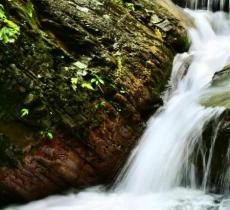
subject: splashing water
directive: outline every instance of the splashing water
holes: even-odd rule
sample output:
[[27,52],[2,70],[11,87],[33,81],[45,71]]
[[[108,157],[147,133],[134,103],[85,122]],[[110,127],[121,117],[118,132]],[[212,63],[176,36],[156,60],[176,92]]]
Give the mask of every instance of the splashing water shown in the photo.
[[[109,193],[99,187],[92,188],[78,194],[73,193],[61,196],[55,196],[35,202],[19,207],[10,207],[6,210],[107,210],[221,210],[230,210],[230,199],[220,195],[213,195],[205,194],[205,190],[207,186],[207,181],[210,170],[210,160],[212,156],[212,147],[211,149],[209,159],[206,164],[202,186],[198,186],[194,171],[194,167],[190,158],[195,148],[201,137],[203,130],[210,120],[217,119],[224,109],[219,107],[213,108],[205,108],[199,104],[199,97],[207,91],[208,84],[212,79],[214,73],[230,63],[230,19],[228,15],[221,12],[215,14],[210,12],[200,11],[193,12],[188,10],[187,11],[195,20],[196,27],[189,31],[192,43],[190,52],[175,56],[174,65],[168,89],[164,95],[164,106],[148,121],[148,127],[139,144],[132,154],[124,169],[120,175],[113,189]],[[226,173],[223,177],[223,182],[229,181],[229,173],[230,169],[226,169]],[[215,134],[212,140],[215,141]]]

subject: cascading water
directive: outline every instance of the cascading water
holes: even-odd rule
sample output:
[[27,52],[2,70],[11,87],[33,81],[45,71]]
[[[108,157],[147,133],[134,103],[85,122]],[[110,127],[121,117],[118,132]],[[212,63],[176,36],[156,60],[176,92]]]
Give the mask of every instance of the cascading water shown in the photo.
[[[191,160],[195,147],[200,141],[203,130],[210,120],[217,119],[224,109],[220,107],[212,108],[206,108],[200,105],[199,101],[201,96],[205,93],[211,94],[216,88],[209,90],[208,85],[212,78],[215,72],[221,69],[226,65],[230,63],[230,17],[222,12],[216,13],[201,11],[190,11],[186,11],[194,18],[196,27],[189,31],[192,42],[191,48],[189,52],[176,56],[170,82],[168,89],[164,95],[164,106],[149,120],[147,129],[136,149],[133,152],[126,166],[120,175],[113,189],[107,192],[99,187],[88,190],[79,194],[71,193],[67,195],[52,197],[20,207],[9,207],[8,210],[18,209],[19,210],[135,210],[230,210],[230,199],[224,197],[220,195],[213,195],[205,194],[205,190],[208,186],[208,179],[210,171],[210,161],[212,157],[212,151],[213,147],[211,147],[208,160],[204,160],[204,165],[203,184],[200,186],[196,179],[194,166]],[[229,182],[229,173],[230,169],[226,168],[222,180]],[[220,87],[225,91],[228,86]],[[212,139],[215,141],[215,134]],[[225,159],[230,159],[228,155]]]
[[[170,83],[169,93],[166,93],[163,110],[150,120],[148,128],[145,133],[140,144],[131,157],[126,167],[120,177],[120,181],[116,188],[122,191],[126,190],[130,192],[143,193],[153,192],[172,189],[170,188],[181,185],[183,181],[185,186],[196,187],[196,181],[194,178],[193,164],[189,160],[194,149],[202,134],[203,129],[210,119],[218,117],[222,110],[221,108],[207,109],[199,105],[198,101],[205,86],[211,80],[214,73],[219,69],[221,69],[230,62],[230,23],[227,15],[221,13],[213,14],[205,12],[188,12],[195,18],[197,28],[190,31],[192,42],[190,52],[176,57],[174,63],[174,67]],[[208,160],[204,176],[203,187],[206,188],[208,173],[210,165]],[[183,65],[190,59],[192,61],[185,76]]]
[[211,11],[221,10],[222,11],[230,11],[230,0],[173,0],[174,2],[179,4],[180,5],[184,7],[187,7],[193,9],[207,9]]

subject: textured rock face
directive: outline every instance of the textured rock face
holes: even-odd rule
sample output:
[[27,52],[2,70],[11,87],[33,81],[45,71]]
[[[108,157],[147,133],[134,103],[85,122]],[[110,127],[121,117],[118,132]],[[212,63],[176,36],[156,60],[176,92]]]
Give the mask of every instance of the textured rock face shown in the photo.
[[20,27],[20,34],[14,43],[8,44],[0,43],[0,133],[2,133],[0,140],[1,149],[0,160],[0,201],[2,205],[9,203],[22,201],[29,201],[62,191],[70,187],[80,188],[97,184],[105,184],[110,182],[120,168],[143,131],[146,120],[161,104],[160,94],[164,87],[170,74],[173,57],[177,52],[181,52],[187,49],[188,43],[186,32],[184,26],[190,22],[167,1],[150,1],[146,0],[132,1],[99,0],[95,1],[69,0],[38,0],[28,1],[16,0],[14,1],[2,1],[7,18],[12,21]]
[[[204,176],[205,172],[204,163],[207,166],[209,160],[210,168],[209,173],[207,178],[207,186],[206,191],[213,193],[229,193],[230,187],[230,181],[229,177],[230,167],[229,169],[230,161],[230,138],[229,140],[230,132],[230,114],[228,109],[220,117],[219,121],[211,121],[204,131],[202,138],[202,142],[200,142],[199,149],[197,149],[196,154],[194,161],[194,166],[195,164],[197,174],[196,175],[199,180],[200,178],[200,184],[202,183]],[[212,158],[210,159],[210,152],[212,152]]]
[[196,150],[196,155],[194,160],[194,164],[197,170],[197,175],[201,181],[204,176],[204,163],[207,164],[210,156],[210,152],[213,151],[212,156],[210,163],[210,170],[208,178],[208,186],[207,190],[211,192],[218,193],[229,192],[230,188],[230,175],[229,177],[230,169],[230,118],[229,106],[230,102],[229,90],[230,78],[230,66],[226,66],[223,70],[220,71],[215,74],[209,88],[217,89],[218,91],[207,92],[211,95],[205,99],[202,98],[201,102],[204,106],[209,107],[222,106],[226,108],[226,109],[219,118],[218,120],[212,121],[209,123],[203,133],[202,140],[201,144],[199,146],[200,148]]
[[209,89],[206,91],[205,91],[200,100],[201,104],[207,107],[223,106],[224,107],[229,110],[230,106],[230,96],[229,92],[230,88],[230,66],[226,66],[224,69],[218,72],[216,72],[211,83],[210,82]]
[[[212,165],[211,176],[210,174],[211,179],[210,183],[213,191],[220,191],[220,189],[224,189],[228,193],[230,189],[230,175],[229,177],[230,169],[230,114],[229,110],[230,106],[230,98],[228,88],[226,88],[225,92],[221,95],[217,96],[216,105],[223,106],[227,109],[220,118],[220,122],[217,125],[217,134],[215,143],[215,147],[213,156]],[[220,85],[225,84],[229,84],[230,78],[230,66],[226,66],[224,69],[219,72],[217,72],[214,76],[212,84],[214,87]]]

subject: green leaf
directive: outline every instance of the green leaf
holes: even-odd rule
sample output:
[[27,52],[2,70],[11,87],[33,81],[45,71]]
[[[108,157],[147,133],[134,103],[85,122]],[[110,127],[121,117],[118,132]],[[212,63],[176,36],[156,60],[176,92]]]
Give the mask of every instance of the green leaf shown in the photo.
[[163,40],[163,36],[162,32],[158,29],[156,29],[155,32],[156,37],[161,40]]
[[130,10],[133,11],[135,11],[135,7],[133,3],[126,3],[126,7]]
[[54,136],[52,132],[50,131],[47,132],[47,136],[51,141],[54,137]]
[[1,3],[0,6],[0,19],[5,19],[6,17],[4,11],[4,7]]
[[98,109],[100,108],[100,109],[105,107],[106,103],[104,100],[100,101],[96,106],[97,110]]
[[75,66],[81,69],[86,69],[87,67],[87,65],[79,61],[78,61],[74,63]]
[[79,69],[77,72],[78,77],[79,76],[83,76],[83,77],[87,75],[88,73],[86,69]]
[[115,2],[119,5],[123,6],[124,3],[123,0],[115,0]]
[[24,117],[29,115],[29,109],[25,108],[24,108],[22,109],[21,110],[21,117]]
[[78,78],[74,77],[76,78],[71,78],[71,84],[74,91],[75,89],[75,92],[77,88]]
[[92,80],[91,78],[91,83],[95,83],[96,85],[103,84],[104,86],[104,81],[97,75],[93,75],[95,76]]
[[95,83],[97,81],[96,78],[92,78],[94,79],[91,79],[91,83]]
[[55,137],[54,136],[52,132],[53,131],[49,131],[45,130],[47,131],[41,131],[40,133],[42,137],[43,138],[47,138],[51,140]]
[[105,84],[103,80],[100,78],[99,77],[99,81],[98,79],[99,83],[100,83],[104,85]]
[[85,82],[81,84],[82,88],[85,88],[90,90],[94,90],[94,89],[90,83],[89,82]]

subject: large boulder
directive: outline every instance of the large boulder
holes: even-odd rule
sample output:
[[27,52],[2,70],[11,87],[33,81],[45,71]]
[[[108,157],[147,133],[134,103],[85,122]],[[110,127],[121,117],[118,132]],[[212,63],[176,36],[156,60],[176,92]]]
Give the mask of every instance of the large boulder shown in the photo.
[[0,204],[29,201],[62,191],[72,187],[80,188],[99,184],[109,184],[123,164],[131,150],[142,133],[147,119],[162,103],[160,96],[170,74],[173,58],[176,53],[186,51],[189,44],[185,26],[192,23],[180,10],[167,1],[157,0],[138,0],[132,1],[110,0],[26,0],[2,0],[0,10],[0,145]]

